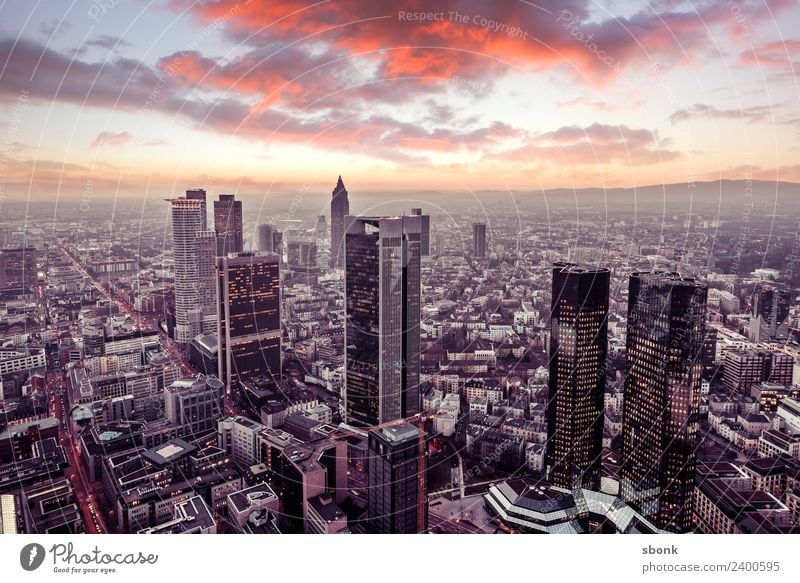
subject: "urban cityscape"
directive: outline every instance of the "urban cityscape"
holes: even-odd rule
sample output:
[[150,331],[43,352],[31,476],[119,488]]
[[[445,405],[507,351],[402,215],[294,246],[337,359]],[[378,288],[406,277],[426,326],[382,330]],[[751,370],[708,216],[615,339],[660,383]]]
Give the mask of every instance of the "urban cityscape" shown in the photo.
[[[68,211],[9,206],[3,233],[2,431],[0,470],[4,532],[135,533],[794,533],[800,528],[800,311],[793,259],[800,247],[794,211],[775,217],[766,198],[753,205],[746,245],[739,245],[741,222],[700,202],[692,215],[624,211],[625,203],[597,208],[589,193],[578,224],[563,202],[553,205],[544,225],[534,200],[447,216],[416,206],[404,214],[352,215],[349,210],[365,206],[340,175],[332,184],[328,213],[267,223],[250,222],[248,204],[233,195],[191,189],[133,212],[118,204],[111,223],[102,207],[88,222]],[[742,181],[720,186],[730,192],[767,187]],[[780,186],[797,197],[797,185]]]
[[[800,534],[800,176],[797,161],[797,98],[780,69],[799,40],[781,50],[760,3],[748,4],[746,23],[710,2],[659,3],[660,15],[626,6],[623,19],[657,53],[666,41],[645,16],[660,16],[692,50],[692,13],[721,29],[749,26],[781,99],[769,112],[756,105],[686,104],[679,86],[649,130],[634,101],[655,84],[669,95],[672,62],[661,57],[640,89],[624,89],[630,122],[590,121],[610,110],[581,94],[581,113],[567,120],[571,93],[556,81],[510,89],[496,71],[502,57],[533,37],[546,39],[599,88],[636,61],[632,47],[613,36],[613,24],[583,2],[509,3],[492,16],[482,2],[444,2],[453,12],[424,12],[424,6],[310,6],[293,2],[171,2],[146,12],[95,0],[79,15],[0,7],[12,24],[0,26],[0,76],[4,139],[0,170],[0,534]],[[178,33],[152,56],[123,26],[169,29],[167,12],[197,9],[196,19],[174,16]],[[510,100],[540,90],[563,103],[564,113],[526,105],[543,129],[513,127],[503,113],[526,118]],[[483,53],[481,59],[438,49],[456,25]],[[526,57],[549,75],[576,79],[532,49]],[[798,21],[797,3],[775,3],[777,11]]]

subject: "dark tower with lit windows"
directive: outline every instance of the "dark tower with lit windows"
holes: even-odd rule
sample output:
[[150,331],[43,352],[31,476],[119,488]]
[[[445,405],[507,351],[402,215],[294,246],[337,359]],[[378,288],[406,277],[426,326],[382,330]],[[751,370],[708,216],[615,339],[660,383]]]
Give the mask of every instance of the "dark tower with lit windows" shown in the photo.
[[698,446],[699,398],[701,379],[707,290],[706,285],[670,272],[643,272],[630,275],[627,339],[628,372],[624,390],[623,436],[620,490],[622,498],[660,528],[679,533],[691,531],[695,482],[695,451]]
[[548,436],[546,448],[546,468],[548,476],[554,485],[564,488],[582,487],[599,490],[604,414],[605,364],[607,352],[607,321],[610,274],[609,269],[588,267],[567,263],[555,263],[553,267],[549,384],[549,392],[547,408]]
[[235,398],[241,386],[241,381],[256,376],[270,376],[277,381],[281,376],[281,352],[279,258],[272,254],[243,252],[218,258],[217,263],[219,309],[218,326],[218,369],[220,379],[225,382],[227,389]]

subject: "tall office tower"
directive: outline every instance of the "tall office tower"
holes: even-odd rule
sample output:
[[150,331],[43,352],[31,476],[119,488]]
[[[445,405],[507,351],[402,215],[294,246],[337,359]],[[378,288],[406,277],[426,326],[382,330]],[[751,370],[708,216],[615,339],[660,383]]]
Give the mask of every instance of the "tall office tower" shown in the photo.
[[207,230],[197,233],[197,270],[198,274],[197,295],[197,304],[196,309],[200,312],[199,319],[201,323],[202,332],[216,332],[218,304],[216,294],[217,290],[216,271],[216,256],[218,249],[218,240],[214,231]]
[[174,339],[181,344],[187,343],[200,332],[190,313],[196,313],[198,277],[197,264],[197,235],[207,229],[205,190],[186,190],[186,196],[170,199],[172,220],[173,238],[175,305],[175,320]]
[[486,244],[486,224],[482,223],[475,223],[473,226],[473,258],[485,258],[487,249]]
[[271,376],[278,381],[281,373],[281,347],[279,265],[278,257],[271,254],[244,252],[217,259],[218,298],[220,303],[217,334],[218,340],[218,369],[220,377],[225,383],[229,394],[238,397],[241,381],[256,376]]
[[317,224],[315,230],[315,238],[319,240],[323,240],[326,238],[328,230],[327,223],[325,215],[318,215],[318,219]]
[[214,202],[214,224],[218,243],[217,256],[222,256],[232,253],[239,253],[243,251],[243,228],[242,205],[241,201],[235,200],[235,196],[231,194],[220,194],[218,200]]
[[552,275],[552,298],[549,385],[549,396],[547,406],[548,438],[546,446],[546,464],[548,476],[554,485],[569,489],[580,487],[598,490],[600,485],[600,474],[604,417],[604,400],[607,347],[607,322],[609,295],[610,273],[608,269],[585,267],[568,263],[554,263]]
[[758,342],[780,340],[787,340],[789,333],[789,319],[790,309],[793,299],[793,293],[785,287],[775,284],[761,283],[755,287],[752,298],[752,312],[748,333],[749,341]]
[[348,193],[343,183],[341,176],[339,176],[337,184],[332,192],[331,207],[331,239],[330,243],[331,251],[331,267],[335,268],[340,267],[344,264],[344,256],[345,217],[349,214],[349,204]]
[[630,277],[628,313],[627,346],[628,373],[625,379],[621,476],[621,494],[624,500],[661,528],[679,533],[691,531],[695,480],[695,451],[698,446],[698,420],[707,291],[706,286],[690,278],[682,278],[678,273],[656,272],[633,273]]
[[422,216],[422,229],[420,247],[420,254],[423,256],[430,256],[430,215],[424,215],[421,208],[412,208],[411,213],[413,216]]
[[420,257],[419,250],[421,223],[419,216],[408,216],[384,218],[347,216],[348,231],[345,240],[345,415],[348,423],[364,426],[376,425],[417,414],[420,409],[419,379],[420,369]]
[[36,283],[36,249],[31,247],[0,249],[0,293],[6,296],[17,295],[25,293]]
[[257,246],[259,251],[270,253],[274,253],[273,240],[273,235],[274,229],[273,225],[264,223],[265,224],[259,224],[257,228]]
[[420,493],[424,492],[425,466],[424,456],[419,456],[420,429],[411,424],[405,423],[369,432],[367,465],[368,483],[368,527],[370,532],[385,534],[409,534],[427,531],[427,504]]

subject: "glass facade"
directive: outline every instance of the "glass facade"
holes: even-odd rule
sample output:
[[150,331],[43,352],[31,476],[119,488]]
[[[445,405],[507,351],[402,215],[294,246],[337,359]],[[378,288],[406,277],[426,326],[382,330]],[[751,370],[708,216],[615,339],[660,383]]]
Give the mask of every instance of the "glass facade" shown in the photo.
[[660,528],[676,532],[690,532],[692,524],[692,510],[695,479],[695,451],[698,445],[698,421],[707,289],[704,285],[675,273],[647,272],[630,275],[627,341],[628,374],[625,380],[621,477],[621,493],[623,498]]
[[565,488],[582,487],[599,490],[604,414],[605,365],[607,352],[607,321],[610,273],[608,269],[584,267],[566,263],[556,263],[553,267],[552,286],[549,388],[547,405],[548,435],[546,454],[548,476],[554,485]]
[[241,253],[235,256],[218,258],[218,278],[220,305],[219,330],[219,364],[220,376],[227,384],[229,391],[236,392],[240,385],[240,380],[262,375],[271,375],[279,379],[281,362],[279,265],[277,256],[254,253]]
[[230,253],[238,253],[243,251],[243,229],[242,202],[236,200],[233,194],[220,194],[218,200],[214,202],[214,227],[217,234],[217,256],[224,256]]
[[424,476],[425,467],[419,468],[419,429],[410,423],[373,431],[369,434],[367,467],[368,481],[368,501],[369,531],[373,533],[394,534],[411,534],[426,530],[426,520],[419,521],[419,512],[426,513],[427,504],[419,502],[419,479]]
[[345,290],[346,306],[345,340],[346,350],[345,410],[348,423],[369,426],[419,413],[420,283],[420,255],[419,251],[421,218],[412,216],[384,218],[347,218],[349,228],[346,238]]

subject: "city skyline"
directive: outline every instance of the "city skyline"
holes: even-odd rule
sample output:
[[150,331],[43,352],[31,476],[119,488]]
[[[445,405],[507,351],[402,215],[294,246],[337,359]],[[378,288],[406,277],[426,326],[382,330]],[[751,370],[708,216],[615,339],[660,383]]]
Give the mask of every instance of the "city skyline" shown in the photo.
[[[102,222],[74,230],[69,220],[51,225],[52,231],[8,226],[0,229],[5,253],[15,258],[4,264],[2,297],[20,302],[32,290],[34,315],[41,306],[61,319],[79,318],[74,339],[38,346],[50,325],[36,335],[12,334],[5,342],[23,344],[0,353],[3,402],[25,411],[43,396],[50,400],[42,417],[12,425],[20,432],[0,454],[0,489],[8,456],[22,456],[33,478],[69,466],[99,479],[108,463],[114,485],[98,503],[119,505],[112,519],[98,517],[84,484],[56,482],[80,507],[56,521],[72,532],[490,532],[500,528],[518,532],[796,532],[793,490],[774,490],[771,480],[745,491],[744,484],[776,472],[789,483],[800,478],[800,309],[796,273],[777,255],[767,268],[748,263],[734,220],[713,221],[714,209],[693,216],[695,246],[685,247],[684,222],[661,223],[657,211],[644,211],[635,239],[623,213],[613,218],[615,237],[589,230],[583,244],[549,233],[571,229],[568,221],[548,228],[530,227],[522,240],[514,225],[497,220],[508,210],[487,208],[485,224],[466,208],[455,226],[415,207],[401,216],[345,216],[344,269],[329,269],[335,230],[315,214],[282,221],[280,253],[249,251],[217,257],[217,232],[208,229],[207,191],[194,188],[169,201],[172,227],[154,247],[137,245],[133,260],[114,257],[131,253],[127,217],[108,235]],[[236,518],[236,494],[263,487],[264,513],[256,522]],[[49,419],[60,421],[56,435],[79,442],[87,462],[60,456]],[[125,490],[123,485],[141,474],[163,481],[169,505],[152,489]],[[703,266],[710,231],[717,240],[714,260],[735,274],[708,272]],[[253,232],[253,245],[275,247],[277,228],[265,223]],[[213,516],[221,501],[192,482],[232,495],[228,512]],[[178,326],[178,295],[186,289],[194,295],[186,304],[187,329]],[[448,491],[465,504],[456,515],[443,516]],[[71,308],[71,297],[88,291],[94,303]],[[429,257],[422,254],[422,241],[434,234],[437,244]],[[755,230],[771,219],[758,215],[750,223]],[[774,244],[793,240],[780,230]],[[537,209],[517,208],[521,219]],[[737,509],[737,495],[752,502]],[[131,300],[119,291],[130,284]]]

